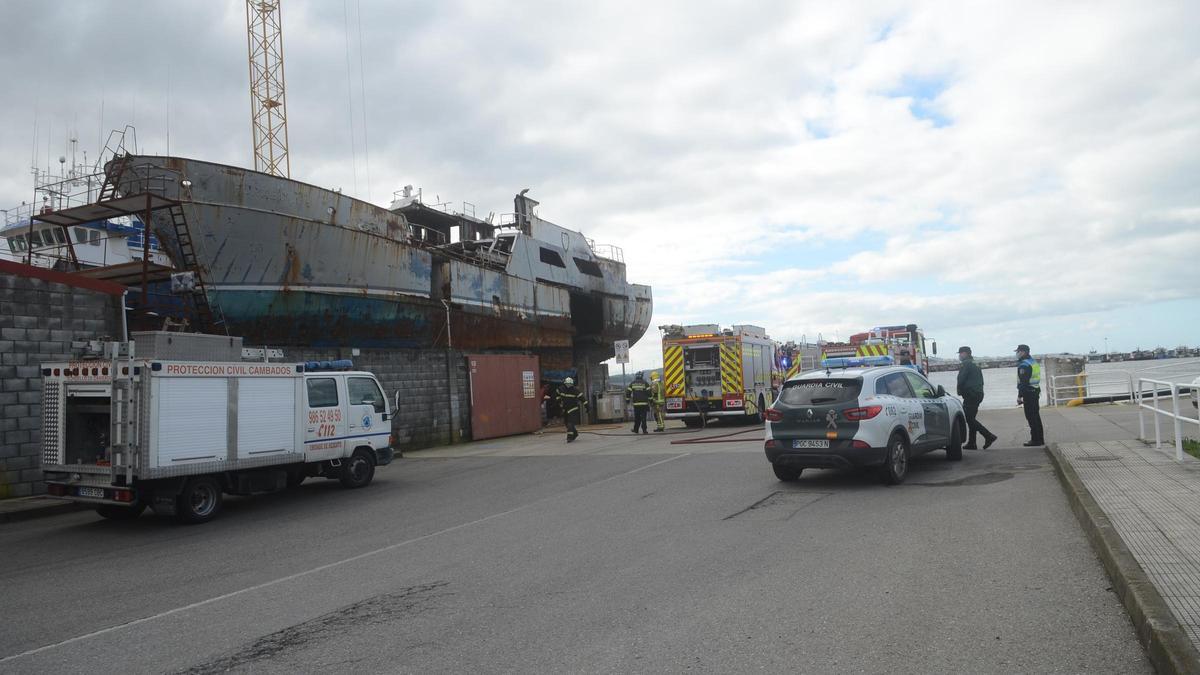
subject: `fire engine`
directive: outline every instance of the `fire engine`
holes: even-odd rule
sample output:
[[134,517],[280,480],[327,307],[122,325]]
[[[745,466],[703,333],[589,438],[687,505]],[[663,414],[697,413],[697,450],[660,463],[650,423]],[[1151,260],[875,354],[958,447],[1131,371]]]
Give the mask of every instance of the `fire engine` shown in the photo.
[[[922,373],[929,373],[929,367],[927,343],[922,330],[916,324],[876,327],[868,331],[852,335],[848,342],[823,342],[821,358],[823,365],[837,365],[839,359],[850,359],[866,357],[890,357],[895,364],[908,366]],[[929,341],[933,356],[937,354],[936,341]]]
[[663,379],[667,419],[681,419],[690,427],[700,426],[707,417],[732,417],[758,421],[762,410],[772,403],[781,380],[780,373],[775,367],[778,344],[765,334],[765,329],[751,325],[736,325],[722,329],[716,324],[660,326],[663,336]]

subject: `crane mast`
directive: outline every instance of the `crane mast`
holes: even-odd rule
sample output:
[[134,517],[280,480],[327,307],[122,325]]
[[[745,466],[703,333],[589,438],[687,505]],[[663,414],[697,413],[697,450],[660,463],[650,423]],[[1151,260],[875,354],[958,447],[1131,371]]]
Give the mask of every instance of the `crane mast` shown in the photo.
[[255,170],[290,178],[284,80],[283,48],[280,15],[280,0],[246,0],[252,127]]

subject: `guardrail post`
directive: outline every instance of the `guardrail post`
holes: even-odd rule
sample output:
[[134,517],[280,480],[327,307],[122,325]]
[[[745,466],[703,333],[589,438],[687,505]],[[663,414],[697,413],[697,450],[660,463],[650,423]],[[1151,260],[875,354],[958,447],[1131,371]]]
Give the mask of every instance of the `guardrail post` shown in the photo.
[[1179,402],[1180,384],[1172,384],[1171,389],[1172,394],[1173,416],[1173,421],[1176,455],[1176,462],[1183,462],[1183,452],[1182,431],[1180,421]]
[[1157,384],[1152,382],[1153,389],[1152,394],[1154,405],[1154,407],[1155,446],[1156,449],[1161,449],[1161,427],[1160,418],[1161,412],[1158,405],[1159,398]]
[[1142,389],[1140,379],[1139,379],[1136,392],[1135,394],[1133,387],[1133,378],[1130,374],[1130,392],[1131,400],[1135,400],[1138,409],[1139,421],[1139,440],[1145,441],[1146,437],[1144,419],[1144,404],[1142,400]]

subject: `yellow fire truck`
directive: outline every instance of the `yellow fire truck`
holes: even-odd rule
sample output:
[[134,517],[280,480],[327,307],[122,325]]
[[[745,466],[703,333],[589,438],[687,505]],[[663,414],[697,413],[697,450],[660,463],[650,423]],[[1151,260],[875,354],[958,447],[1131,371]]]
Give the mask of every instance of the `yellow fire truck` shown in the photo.
[[[923,331],[915,324],[875,327],[869,331],[852,335],[849,342],[826,342],[822,344],[821,357],[823,363],[833,359],[845,359],[883,357],[891,357],[895,365],[906,365],[926,374],[929,372],[929,352]],[[932,354],[936,356],[937,350],[936,342],[931,340],[928,344],[932,346]]]
[[777,343],[769,338],[761,326],[737,325],[723,329],[716,324],[682,326],[676,325],[659,326],[663,336],[663,379],[667,419],[681,419],[690,427],[700,426],[706,417],[730,417],[754,420],[760,419],[761,411],[773,402],[782,375],[776,368]]

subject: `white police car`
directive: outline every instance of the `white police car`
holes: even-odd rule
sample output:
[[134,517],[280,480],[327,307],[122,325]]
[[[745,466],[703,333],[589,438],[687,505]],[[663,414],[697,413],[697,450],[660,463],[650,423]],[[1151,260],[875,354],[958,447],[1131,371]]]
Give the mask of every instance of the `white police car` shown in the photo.
[[961,402],[908,366],[868,365],[873,362],[891,363],[889,356],[876,359],[832,359],[825,361],[826,369],[801,374],[786,381],[776,401],[766,412],[765,452],[778,478],[784,481],[796,481],[804,468],[880,467],[885,484],[898,484],[906,478],[910,457],[943,447],[949,460],[960,460],[967,427]]

